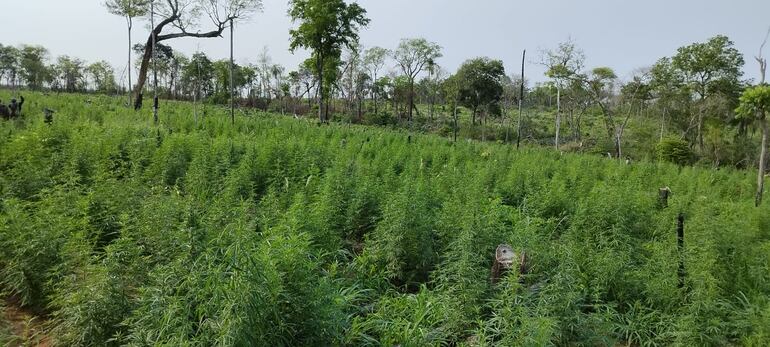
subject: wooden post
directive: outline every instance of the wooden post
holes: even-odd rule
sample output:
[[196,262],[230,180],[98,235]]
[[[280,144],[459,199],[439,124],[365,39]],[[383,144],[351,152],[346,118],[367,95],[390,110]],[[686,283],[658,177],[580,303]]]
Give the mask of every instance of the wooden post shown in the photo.
[[684,288],[686,272],[685,273],[684,256],[684,213],[679,213],[677,220],[677,248],[679,255],[678,280],[679,278],[679,288]]

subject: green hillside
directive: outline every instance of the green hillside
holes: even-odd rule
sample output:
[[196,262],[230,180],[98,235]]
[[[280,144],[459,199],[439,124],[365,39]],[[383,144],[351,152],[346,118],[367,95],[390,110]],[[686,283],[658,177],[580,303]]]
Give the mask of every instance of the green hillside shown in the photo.
[[[163,103],[159,125],[153,125],[149,107],[138,114],[124,107],[125,97],[29,94],[25,118],[0,124],[0,291],[47,320],[45,333],[59,345],[278,346],[454,346],[597,346],[601,345],[658,346],[765,346],[770,338],[770,206],[754,207],[755,174],[731,169],[712,170],[653,162],[624,163],[595,155],[563,154],[554,150],[461,140],[457,144],[444,137],[346,124],[319,125],[314,122],[263,114],[239,114],[233,126],[226,110],[209,106],[205,117],[195,120],[191,103]],[[502,243],[528,255],[526,275],[512,268],[495,285],[489,281],[495,250]],[[676,219],[684,215],[684,248],[677,250]],[[658,205],[659,188],[667,186],[673,191],[667,209]],[[43,122],[42,108],[56,109],[52,125]],[[682,279],[677,275],[681,260],[685,266]],[[0,335],[10,334],[0,325]]]

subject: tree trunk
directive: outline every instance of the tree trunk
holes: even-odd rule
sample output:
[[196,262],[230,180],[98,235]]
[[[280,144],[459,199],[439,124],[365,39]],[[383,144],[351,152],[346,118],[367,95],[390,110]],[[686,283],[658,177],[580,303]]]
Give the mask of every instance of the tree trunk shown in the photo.
[[703,114],[702,107],[700,111],[699,110],[697,129],[697,141],[700,149],[702,152],[704,148],[703,133],[702,135],[703,118]]
[[231,18],[230,23],[230,83],[230,92],[231,124],[234,124],[234,111],[235,105],[234,84],[234,56],[233,58],[234,48],[233,40],[234,34],[234,28],[233,21]]
[[147,74],[149,67],[150,60],[152,56],[152,46],[153,34],[151,33],[147,40],[145,47],[145,50],[143,55],[136,86],[134,88],[134,109],[137,110],[141,109],[142,105],[143,97],[143,92],[144,86],[146,82]]
[[[154,31],[152,36],[151,34],[152,44],[151,51],[153,66],[153,119],[155,124],[157,125],[159,121],[158,116],[158,107],[157,82],[157,56],[156,49],[157,39],[157,35]],[[154,2],[151,2],[151,28],[154,27]]]
[[130,90],[132,87],[131,60],[132,56],[131,52],[132,48],[132,21],[131,17],[127,17],[128,27],[128,63],[127,67],[128,83],[128,105],[130,105],[132,96]]
[[[376,116],[378,112],[377,95],[377,91],[378,90],[374,89],[373,95],[374,109],[374,113]],[[374,85],[376,88],[376,85],[377,77],[376,72],[372,75],[374,76],[373,82],[374,80]]]
[[522,111],[523,99],[525,71],[525,64],[526,50],[524,50],[522,55],[521,74],[520,92],[518,106],[519,115],[518,119],[517,132],[517,139],[516,148],[518,149],[520,145],[520,142],[522,134],[522,115],[523,115]]
[[414,102],[414,80],[410,78],[410,85],[409,100],[408,121],[411,122],[413,118],[413,113],[412,109],[415,107]]
[[319,85],[318,89],[319,93],[319,98],[318,102],[319,106],[319,120],[321,123],[325,122],[324,111],[324,91],[323,68],[323,60],[322,56],[319,52],[317,58],[318,77]]
[[434,96],[434,92],[432,82],[432,76],[433,70],[431,67],[430,71],[430,75],[429,79],[431,82],[431,86],[430,105],[430,121],[433,122],[434,112],[434,102],[435,104]]
[[663,108],[661,125],[660,136],[660,141],[662,141],[664,136],[665,126],[665,121],[667,110],[667,108]]
[[453,142],[456,142],[457,140],[458,123],[457,112],[457,107],[455,104],[454,109],[454,113],[453,120],[454,118],[453,137]]
[[767,146],[768,136],[768,127],[767,120],[764,115],[760,120],[762,131],[762,135],[761,148],[759,162],[758,174],[757,183],[757,191],[755,203],[757,207],[761,204],[763,194],[764,186],[764,177],[766,169]]
[[359,123],[361,123],[363,119],[362,116],[363,116],[362,109],[362,97],[359,93],[358,98],[358,108],[357,112],[358,114],[358,119]]
[[186,32],[172,33],[164,35],[160,35],[163,29],[166,25],[170,24],[179,19],[179,13],[174,12],[170,17],[166,18],[156,25],[150,25],[155,28],[150,34],[146,42],[136,86],[134,88],[134,108],[138,111],[142,106],[144,86],[146,82],[149,65],[152,54],[152,44],[154,38],[156,43],[171,39],[184,37],[205,38],[213,38],[221,36],[222,32],[225,27],[221,25],[215,30],[209,32],[199,33],[190,33]]
[[486,141],[485,133],[486,127],[486,110],[482,115],[481,123],[482,127],[482,141]]
[[505,142],[506,144],[510,143],[510,136],[512,124],[512,120],[507,110],[504,105],[502,107],[503,123],[506,128]]
[[557,87],[557,111],[555,129],[555,148],[558,152],[559,148],[559,144],[560,126],[561,120],[560,99],[560,87]]

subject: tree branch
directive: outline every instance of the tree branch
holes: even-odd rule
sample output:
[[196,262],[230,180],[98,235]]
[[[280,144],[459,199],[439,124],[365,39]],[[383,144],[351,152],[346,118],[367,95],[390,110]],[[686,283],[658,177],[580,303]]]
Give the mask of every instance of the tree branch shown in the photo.
[[171,39],[183,37],[206,38],[221,37],[223,31],[225,27],[221,26],[216,30],[211,31],[203,33],[190,33],[183,30],[177,33],[173,33],[157,36],[157,40],[158,42]]

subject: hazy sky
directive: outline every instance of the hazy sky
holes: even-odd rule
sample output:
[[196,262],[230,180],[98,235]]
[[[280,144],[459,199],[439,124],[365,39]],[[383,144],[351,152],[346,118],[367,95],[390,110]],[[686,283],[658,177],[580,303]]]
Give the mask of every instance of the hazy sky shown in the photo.
[[[757,64],[753,58],[770,23],[770,0],[542,0],[538,1],[490,0],[463,1],[451,0],[358,0],[368,12],[371,24],[361,32],[361,42],[366,48],[375,45],[393,49],[402,37],[423,37],[442,45],[444,57],[437,62],[452,72],[466,59],[483,56],[504,60],[508,74],[518,71],[523,48],[528,50],[528,77],[536,81],[543,80],[543,70],[537,63],[539,50],[553,47],[570,37],[585,51],[587,67],[610,66],[624,79],[635,69],[651,65],[660,57],[673,55],[678,47],[695,42],[702,42],[717,34],[726,34],[746,57],[745,78],[755,78],[758,74]],[[125,69],[126,43],[125,21],[121,18],[107,13],[100,0],[3,0],[0,10],[0,44],[39,44],[48,48],[53,57],[66,54],[92,61],[103,59],[113,63],[119,77]],[[235,27],[236,60],[241,63],[254,62],[263,47],[267,47],[274,61],[292,69],[308,56],[306,52],[288,53],[288,31],[292,24],[287,15],[288,0],[264,0],[264,12],[255,15],[247,22]],[[229,57],[227,35],[217,39],[179,39],[165,42],[189,55],[199,49],[213,58]],[[148,30],[144,23],[136,23],[134,30],[134,42],[145,40]],[[770,46],[764,55],[770,56]]]

